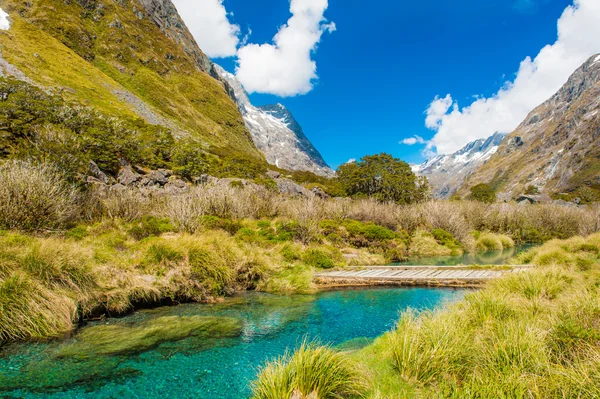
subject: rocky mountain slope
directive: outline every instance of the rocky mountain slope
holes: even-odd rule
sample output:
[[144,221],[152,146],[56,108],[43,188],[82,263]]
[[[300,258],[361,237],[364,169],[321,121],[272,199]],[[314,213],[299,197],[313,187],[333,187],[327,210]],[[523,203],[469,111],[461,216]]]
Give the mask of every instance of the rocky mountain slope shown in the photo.
[[432,194],[438,198],[448,198],[456,192],[464,181],[467,176],[483,164],[497,151],[500,144],[504,138],[506,134],[497,133],[486,139],[479,139],[468,144],[460,150],[452,154],[446,155],[440,155],[430,159],[419,165],[413,166],[413,170],[416,174],[427,177],[428,180],[432,187]]
[[566,83],[555,95],[532,111],[516,130],[505,138],[494,155],[489,160],[466,179],[459,192],[465,194],[469,193],[469,188],[479,183],[489,183],[497,192],[500,199],[513,198],[530,186],[536,187],[540,192],[550,195],[564,192],[575,193],[584,190],[598,193],[600,189],[600,54],[590,58],[576,71],[570,77]]
[[257,107],[251,104],[247,94],[241,84],[236,77],[219,66],[216,67],[217,72],[231,87],[239,109],[256,145],[265,155],[269,163],[283,169],[294,171],[309,171],[321,176],[332,177],[334,173],[325,162],[321,155],[305,135],[302,129],[289,110],[280,104],[261,106]]
[[0,7],[9,14],[10,29],[0,32],[0,39],[2,75],[14,77],[32,84],[76,107],[87,107],[107,118],[124,118],[168,129],[176,140],[184,138],[193,141],[195,146],[208,154],[245,160],[249,163],[267,166],[265,158],[255,146],[237,107],[228,94],[228,88],[218,77],[211,62],[197,45],[170,0],[32,0],[28,1],[0,0]]

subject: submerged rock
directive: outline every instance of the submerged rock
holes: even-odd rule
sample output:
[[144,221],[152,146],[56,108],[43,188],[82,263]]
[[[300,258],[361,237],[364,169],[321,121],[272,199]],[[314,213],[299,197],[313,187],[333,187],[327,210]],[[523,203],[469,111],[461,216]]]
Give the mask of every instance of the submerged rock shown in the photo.
[[225,317],[182,316],[166,316],[145,321],[136,325],[112,324],[90,327],[85,329],[77,336],[77,340],[62,347],[57,354],[57,359],[66,357],[84,359],[97,356],[128,355],[144,352],[154,348],[165,342],[173,342],[193,337],[208,338],[215,338],[234,337],[240,335],[242,330],[242,324],[238,319]]

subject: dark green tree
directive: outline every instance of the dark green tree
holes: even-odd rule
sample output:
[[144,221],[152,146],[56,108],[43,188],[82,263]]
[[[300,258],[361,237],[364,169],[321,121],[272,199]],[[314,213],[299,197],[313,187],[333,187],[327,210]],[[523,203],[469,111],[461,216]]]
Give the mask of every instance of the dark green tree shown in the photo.
[[383,153],[375,155],[366,156],[355,162],[345,164],[340,166],[337,171],[338,179],[348,196],[359,197],[363,196],[375,198],[381,201],[392,201],[402,204],[408,204],[425,200],[429,197],[429,186],[425,178],[417,178],[407,163],[388,154]]
[[487,184],[482,183],[477,185],[470,188],[471,194],[470,199],[481,202],[488,203],[492,203],[496,201],[496,195],[493,189]]

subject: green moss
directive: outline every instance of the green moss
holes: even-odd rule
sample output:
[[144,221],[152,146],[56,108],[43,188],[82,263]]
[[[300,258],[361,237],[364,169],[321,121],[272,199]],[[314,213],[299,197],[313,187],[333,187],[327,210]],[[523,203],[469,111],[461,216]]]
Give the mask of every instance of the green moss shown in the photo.
[[182,340],[190,337],[209,338],[216,336],[223,337],[240,335],[242,327],[240,321],[235,318],[191,316],[165,316],[142,322],[133,326],[118,324],[101,325],[87,328],[77,335],[76,342],[62,346],[56,356],[60,358],[66,357],[82,359],[89,359],[99,356],[121,355],[125,356],[140,353],[156,347],[163,343]]
[[80,241],[84,239],[88,234],[87,229],[87,227],[81,225],[71,229],[65,233],[65,236],[76,241]]

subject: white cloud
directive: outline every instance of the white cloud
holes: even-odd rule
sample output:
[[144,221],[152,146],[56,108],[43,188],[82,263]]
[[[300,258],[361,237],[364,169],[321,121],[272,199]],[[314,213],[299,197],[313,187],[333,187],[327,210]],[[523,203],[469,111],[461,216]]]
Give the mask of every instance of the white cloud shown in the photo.
[[175,0],[173,1],[181,16],[203,52],[211,58],[228,57],[235,56],[239,42],[240,27],[230,22],[229,17],[225,8],[222,3],[223,0]]
[[554,44],[545,46],[533,60],[529,57],[522,61],[514,81],[508,82],[491,98],[479,98],[467,107],[461,108],[449,93],[445,98],[436,97],[427,111],[426,126],[437,132],[429,145],[430,149],[437,148],[438,153],[448,153],[456,151],[471,141],[489,136],[496,132],[510,133],[522,122],[529,112],[549,98],[565,83],[568,78],[587,58],[600,51],[600,0],[575,0],[572,6],[567,7],[558,21],[558,38]]
[[10,29],[10,22],[8,18],[10,16],[0,8],[0,30],[6,30]]
[[417,135],[415,135],[415,136],[403,139],[401,142],[401,144],[403,144],[411,146],[417,144],[425,144],[426,142],[423,138]]
[[355,163],[357,161],[356,158],[352,158],[350,159],[345,163],[348,164]]
[[273,94],[285,97],[308,93],[312,89],[314,80],[318,78],[316,64],[311,58],[324,32],[333,32],[336,28],[334,23],[327,23],[324,13],[328,7],[328,0],[291,0],[290,9],[292,15],[285,25],[281,27],[275,36],[272,44],[249,44],[242,47],[238,50],[238,64],[236,68],[236,75],[247,91]]

